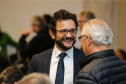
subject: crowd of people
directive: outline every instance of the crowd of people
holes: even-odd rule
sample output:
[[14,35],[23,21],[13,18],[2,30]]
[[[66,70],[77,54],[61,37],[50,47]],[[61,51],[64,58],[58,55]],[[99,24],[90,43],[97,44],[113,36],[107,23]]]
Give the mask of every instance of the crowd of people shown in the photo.
[[[46,14],[42,16],[38,15],[33,16],[30,20],[32,29],[36,34],[29,42],[25,41],[29,34],[30,36],[30,31],[26,30],[23,32],[19,42],[15,42],[8,34],[1,31],[1,28],[0,31],[0,84],[126,84],[126,76],[125,78],[126,72],[126,63],[125,61],[126,57],[126,53],[124,50],[120,49],[119,48],[116,52],[112,49],[110,49],[110,45],[112,44],[113,34],[111,29],[107,22],[99,19],[96,19],[95,15],[90,11],[82,11],[78,16],[75,14],[69,12],[69,11],[62,9],[60,9],[54,13],[52,17],[50,15]],[[7,52],[7,47],[6,49],[7,44],[11,44],[17,48],[17,53],[13,55],[12,55],[8,59]],[[77,33],[79,31],[81,34]]]

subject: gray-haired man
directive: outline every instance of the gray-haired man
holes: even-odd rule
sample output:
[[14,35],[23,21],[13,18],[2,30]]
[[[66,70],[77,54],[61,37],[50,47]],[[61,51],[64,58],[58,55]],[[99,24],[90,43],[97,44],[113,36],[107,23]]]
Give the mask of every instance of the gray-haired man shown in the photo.
[[76,78],[76,80],[75,84],[126,84],[126,62],[122,60],[116,56],[114,50],[110,49],[109,48],[110,44],[111,46],[113,36],[112,32],[108,24],[105,22],[101,20],[97,19],[93,19],[84,24],[82,32],[80,37],[79,38],[81,41],[82,47],[84,52],[86,56],[86,58],[80,61],[80,65],[82,69],[81,70]]

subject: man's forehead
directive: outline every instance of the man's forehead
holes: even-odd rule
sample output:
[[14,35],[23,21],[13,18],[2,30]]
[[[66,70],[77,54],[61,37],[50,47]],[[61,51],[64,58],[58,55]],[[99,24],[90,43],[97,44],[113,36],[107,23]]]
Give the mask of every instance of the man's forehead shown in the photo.
[[73,19],[59,19],[61,20],[57,20],[56,22],[60,22],[67,21],[71,20],[74,21]]
[[71,29],[76,28],[74,21],[71,19],[67,19],[65,20],[58,20],[56,23],[56,27],[65,28],[63,27],[68,28],[73,28]]
[[56,25],[63,24],[61,25],[68,24],[74,24],[75,26],[75,22],[71,19],[67,19],[63,20],[57,20]]

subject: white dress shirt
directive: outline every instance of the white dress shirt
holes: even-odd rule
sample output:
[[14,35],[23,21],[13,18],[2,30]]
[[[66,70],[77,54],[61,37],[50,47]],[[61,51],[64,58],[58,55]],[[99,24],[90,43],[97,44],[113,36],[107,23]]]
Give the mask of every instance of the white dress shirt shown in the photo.
[[[73,84],[73,73],[74,75],[73,67],[74,69],[73,62],[73,46],[72,48],[66,51],[65,53],[68,55],[64,57],[64,71],[65,69],[64,78],[64,84]],[[55,82],[57,70],[59,59],[60,59],[59,54],[63,52],[61,51],[55,46],[52,53],[51,61],[50,68],[50,72],[49,77],[52,83],[53,84],[55,84]]]

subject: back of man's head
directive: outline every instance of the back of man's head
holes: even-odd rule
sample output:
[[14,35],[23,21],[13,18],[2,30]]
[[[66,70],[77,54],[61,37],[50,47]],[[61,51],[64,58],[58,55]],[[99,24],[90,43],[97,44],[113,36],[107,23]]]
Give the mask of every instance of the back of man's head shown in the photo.
[[46,74],[38,73],[33,73],[28,75],[27,75],[22,78],[17,84],[51,84],[51,83],[48,76]]
[[14,82],[16,82],[20,80],[23,76],[23,72],[22,74],[21,70],[17,69],[19,68],[13,67],[9,67],[5,69],[0,75],[0,80],[5,83],[10,84],[14,84]]
[[92,40],[95,45],[103,45],[107,46],[111,45],[113,37],[113,34],[110,27],[109,26],[106,22],[98,19],[94,19],[92,20],[91,20],[85,23],[83,27],[82,34],[83,35],[89,35],[90,36]]

